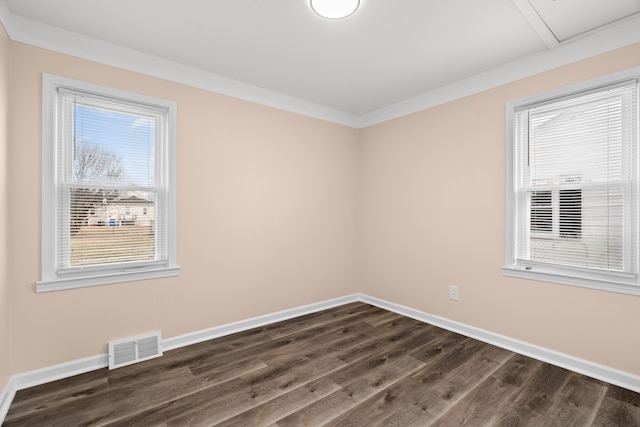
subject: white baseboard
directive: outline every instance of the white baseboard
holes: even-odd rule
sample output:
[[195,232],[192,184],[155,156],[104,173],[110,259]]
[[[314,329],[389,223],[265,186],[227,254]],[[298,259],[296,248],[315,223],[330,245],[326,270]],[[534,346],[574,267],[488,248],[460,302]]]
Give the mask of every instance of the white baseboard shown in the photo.
[[597,379],[640,393],[640,376],[615,369],[589,361],[534,345],[472,326],[457,322],[404,306],[366,295],[361,295],[360,301],[454,332],[548,363]]
[[204,330],[194,332],[163,340],[163,351],[167,351],[243,331],[273,323],[297,317],[353,302],[361,301],[361,294],[350,295],[321,302],[282,311],[252,318]]
[[75,360],[19,374],[14,375],[10,377],[4,389],[0,395],[0,424],[2,424],[11,404],[16,392],[20,390],[88,372],[103,368],[108,366],[108,354],[104,354]]
[[[204,330],[198,331],[167,339],[162,341],[163,352],[212,339],[293,318],[316,312],[330,308],[361,300],[361,294],[354,294],[265,315]],[[97,355],[23,373],[12,376],[0,395],[0,424],[2,424],[16,392],[20,390],[80,374],[108,367],[108,353]]]
[[92,371],[106,367],[108,367],[108,353],[75,360],[15,375],[11,377],[16,390],[20,390],[62,379]]
[[15,395],[16,391],[15,387],[13,385],[12,378],[9,378],[6,385],[0,393],[0,426],[4,420],[13,399]]
[[[265,315],[167,339],[162,342],[163,352],[212,339],[312,313],[353,302],[360,301],[436,326],[527,356],[640,393],[640,376],[635,375],[514,339],[488,331],[377,298],[358,293],[317,303]],[[14,375],[10,378],[0,394],[0,424],[1,424],[17,391],[42,384],[99,369],[108,367],[108,355],[107,353]]]

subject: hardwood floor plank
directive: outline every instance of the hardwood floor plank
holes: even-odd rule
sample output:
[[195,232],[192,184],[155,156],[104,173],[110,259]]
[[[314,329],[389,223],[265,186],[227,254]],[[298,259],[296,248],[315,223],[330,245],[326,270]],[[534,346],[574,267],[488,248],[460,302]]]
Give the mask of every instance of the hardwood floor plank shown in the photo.
[[640,407],[640,393],[636,393],[632,391],[624,389],[620,387],[612,385],[607,386],[607,392],[606,397],[614,399],[631,405],[636,407]]
[[371,326],[363,322],[357,322],[360,318],[357,314],[348,319],[335,319],[331,322],[325,322],[314,327],[307,326],[297,334],[289,335],[267,341],[261,342],[251,347],[231,351],[210,353],[207,358],[201,358],[190,365],[194,375],[199,375],[222,364],[226,364],[239,359],[257,356],[266,361],[270,358],[276,357],[280,355],[326,347],[327,341],[336,344],[337,339],[343,339],[354,345],[362,341],[363,337],[358,342],[358,336],[370,330]]
[[508,406],[511,399],[532,376],[541,363],[529,358],[513,353],[504,363],[487,378],[475,387],[456,404],[432,424],[436,426],[455,425],[515,425],[510,423],[495,422],[495,415],[504,406]]
[[594,427],[616,426],[625,427],[635,427],[640,426],[640,407],[622,401],[611,397],[606,396],[603,400],[593,424]]
[[280,419],[285,417],[324,398],[332,393],[339,391],[341,387],[326,378],[320,378],[320,379],[307,384],[275,398],[249,410],[242,412],[217,425],[228,427],[265,426],[272,425]]
[[508,405],[498,407],[492,422],[497,425],[534,425],[542,423],[541,416],[550,409],[551,405],[559,399],[560,391],[564,389],[572,373],[565,369],[530,359],[529,369],[530,375],[520,388],[517,394]]
[[48,410],[55,410],[66,405],[72,405],[77,401],[84,401],[87,397],[104,392],[108,389],[107,369],[100,370],[56,381],[40,386],[18,391],[14,400],[11,406],[11,413],[6,417],[6,422],[11,422],[23,415]]
[[571,372],[563,368],[547,364],[541,364],[539,368],[523,386],[520,395],[516,398],[516,402],[522,404],[522,406],[538,414],[542,413],[549,408],[560,391],[571,376]]
[[355,394],[341,389],[336,392],[330,394],[279,420],[274,424],[280,427],[311,427],[320,426],[343,413],[358,404],[359,395]]
[[213,425],[226,420],[243,412],[247,411],[305,385],[338,369],[345,366],[344,362],[330,355],[314,360],[299,361],[291,359],[284,365],[273,366],[246,377],[243,377],[246,387],[226,396],[221,400],[209,401],[200,411],[171,419],[168,426],[197,425]]
[[543,362],[518,354],[514,354],[493,376],[505,383],[513,385],[517,387],[521,387],[528,382],[538,369],[542,366]]
[[[370,420],[383,419],[388,414],[397,411],[406,406],[416,404],[416,398],[424,389],[422,382],[417,381],[408,376],[392,384],[356,406],[352,401],[348,403],[340,402],[343,407],[353,406],[355,410],[367,413]],[[460,335],[441,330],[443,334],[435,340],[426,343],[422,346],[408,352],[412,357],[421,356],[424,366],[413,373],[435,369],[443,364],[445,360],[451,357],[456,348],[453,343],[460,344],[462,340]],[[297,417],[301,412],[290,417],[302,425],[320,425],[320,419],[309,417],[313,422],[308,424],[303,422]],[[429,352],[425,352],[425,346],[436,350]],[[350,417],[352,411],[344,412]],[[328,402],[319,402],[328,406]],[[282,425],[296,425],[295,423]],[[325,423],[327,419],[321,418]],[[364,425],[368,425],[363,419]],[[469,338],[464,338],[465,342]]]
[[417,344],[414,349],[423,344],[436,339],[439,333],[431,327],[426,328],[422,327],[411,319],[405,318],[390,321],[373,329],[371,333],[371,337],[364,345],[353,348],[348,351],[339,354],[340,359],[348,363],[356,361],[369,356],[373,353],[381,352],[404,343],[407,339]]
[[194,375],[194,378],[198,378],[206,382],[210,386],[222,383],[237,377],[241,377],[258,371],[267,368],[268,366],[262,359],[255,357],[247,359],[242,359],[237,362],[233,363],[224,364],[213,367],[207,371],[198,375]]
[[[338,321],[324,326],[307,330],[297,335],[301,338],[291,342],[285,347],[280,348],[275,351],[271,351],[261,356],[266,360],[279,354],[287,354],[293,352],[303,352],[311,354],[317,352],[323,353],[347,351],[353,348],[359,347],[359,344],[369,339],[368,336],[372,331],[372,327],[365,322],[358,322],[354,324],[352,319]],[[291,339],[291,338],[285,336],[284,340]],[[278,343],[279,339],[273,341]]]
[[[55,420],[55,425],[67,426],[76,425],[100,425],[117,420],[129,412],[150,409],[159,404],[172,400],[177,393],[185,392],[189,393],[196,385],[188,368],[182,368],[175,370],[168,371],[160,378],[148,378],[146,384],[137,384],[134,388],[122,387],[115,389],[103,389],[99,392],[85,397],[80,401],[72,401],[28,414],[28,421],[25,425],[49,425],[51,420]],[[8,426],[12,425],[14,419],[8,416],[4,423]],[[20,418],[16,418],[16,422],[22,422]]]
[[153,408],[146,411],[140,411],[133,413],[127,415],[117,421],[107,424],[111,427],[149,426],[166,425],[172,420],[180,417],[184,417],[190,414],[198,414],[208,410],[211,404],[216,402],[227,401],[230,406],[233,401],[229,399],[229,395],[234,397],[247,390],[247,385],[242,379],[238,377],[212,387],[201,389],[189,395],[178,397],[166,403],[160,404]]
[[345,413],[379,391],[393,384],[423,366],[423,364],[407,354],[391,360],[387,359],[388,363],[384,363],[373,366],[353,377],[344,376],[344,370],[328,377],[333,380],[337,379],[343,382],[340,390],[303,408],[289,416],[277,421],[277,425],[281,427],[288,426],[306,426],[333,425],[331,420]]
[[367,319],[366,322],[373,326],[379,326],[387,323],[391,321],[397,320],[402,317],[396,313],[384,310],[383,309],[381,315],[375,318]]
[[594,422],[597,412],[607,391],[607,387],[602,384],[598,384],[583,377],[578,375],[571,375],[569,380],[560,392],[549,409],[539,417],[542,424],[552,427],[579,427],[590,425]]
[[489,377],[482,382],[479,386],[466,395],[457,403],[446,411],[441,413],[439,417],[431,426],[438,427],[457,425],[473,425],[478,426],[491,425],[490,421],[496,409],[517,392],[517,387],[503,382],[493,377]]
[[[209,390],[221,384],[227,388],[227,381],[262,370],[269,367],[261,359],[252,358],[232,364],[221,366],[218,372],[197,378],[191,374],[188,367],[183,367],[178,370],[174,369],[167,372],[182,372],[181,376],[170,382],[169,387],[158,375],[154,378],[148,377],[155,382],[151,387],[147,384],[140,384],[138,380],[131,384],[121,381],[118,385],[111,388],[110,393],[117,398],[127,397],[126,403],[117,405],[124,414],[136,414],[154,410],[155,406],[177,399],[190,399],[192,394],[199,390]],[[102,420],[110,422],[114,421],[113,417],[103,417]],[[114,404],[109,400],[105,400],[105,404]],[[161,392],[156,392],[155,388],[159,388]],[[145,404],[148,400],[151,404]]]
[[322,426],[483,426],[640,426],[640,394],[575,373],[363,303],[352,303],[166,352],[162,357],[110,371],[104,369],[17,392],[2,426],[145,426]]
[[471,342],[470,338],[454,333],[437,328],[434,334],[436,337],[433,341],[427,342],[423,345],[417,348],[411,352],[412,356],[427,363],[434,358],[438,358],[441,354],[449,352],[453,347],[460,351],[461,351],[463,347],[459,348],[458,346],[466,342]]
[[[288,344],[286,336],[314,328],[325,327],[331,323],[330,329],[336,329],[342,327],[353,327],[355,320],[384,315],[385,311],[365,304],[352,303],[347,305],[333,308],[323,312],[313,313],[291,320],[279,322],[230,335],[179,349],[173,350],[181,359],[185,359],[196,375],[208,370],[211,366],[215,367],[243,357],[251,357],[252,353],[267,352],[272,348]],[[305,337],[312,337],[320,331],[308,333]],[[180,354],[185,351],[192,357],[184,357]],[[283,339],[274,341],[272,335],[276,335]],[[197,347],[196,351],[188,350],[192,347]],[[208,358],[202,358],[203,354],[207,354]]]
[[[350,384],[353,380],[363,376],[369,376],[370,372],[378,367],[391,363],[397,359],[405,357],[410,357],[409,353],[411,349],[418,345],[426,336],[430,336],[429,332],[425,331],[424,335],[418,332],[413,336],[407,336],[402,340],[397,342],[396,346],[385,346],[376,352],[371,352],[365,357],[362,353],[360,359],[351,360],[347,367],[331,375],[331,378],[337,383],[341,385]],[[425,364],[412,357],[410,358],[419,362],[422,367]],[[344,361],[342,357],[339,358]]]
[[[436,377],[430,375],[424,376],[424,372],[430,369],[426,368],[411,376],[414,381],[419,382],[425,378],[429,378],[429,387],[420,387],[420,393],[415,394],[412,404],[405,405],[397,411],[382,419],[376,421],[370,425],[429,425],[439,419],[447,420],[449,417],[462,418],[468,414],[467,408],[474,403],[470,400],[465,401],[455,408],[453,407],[469,394],[474,392],[477,399],[483,399],[487,397],[477,390],[481,384],[495,372],[514,354],[503,349],[485,344],[478,349],[460,365]],[[480,400],[479,405],[485,405],[484,400]],[[447,425],[463,425],[454,423]],[[453,413],[449,413],[453,408]]]
[[387,312],[381,309],[371,306],[365,306],[357,303],[353,303],[345,306],[338,307],[322,312],[314,313],[297,318],[295,322],[285,321],[270,325],[265,326],[264,330],[271,339],[275,339],[299,333],[307,329],[314,328],[327,324],[331,324],[337,321],[345,321],[349,322],[362,321],[368,321],[379,318],[384,317]]
[[[438,353],[446,354],[447,358],[435,358],[436,363],[431,363],[411,376],[419,382],[425,387],[432,387],[440,381],[470,360],[475,357],[476,353],[487,345],[468,338],[459,341],[457,336],[447,340],[438,346],[440,349]],[[426,363],[425,359],[418,358]],[[450,344],[450,348],[446,346]]]

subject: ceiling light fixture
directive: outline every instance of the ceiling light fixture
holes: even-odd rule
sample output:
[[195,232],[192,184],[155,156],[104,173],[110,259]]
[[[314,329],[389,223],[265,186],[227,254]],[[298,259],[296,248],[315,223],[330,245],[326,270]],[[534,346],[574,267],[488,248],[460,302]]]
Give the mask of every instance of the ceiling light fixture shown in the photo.
[[347,17],[354,13],[359,7],[360,0],[310,0],[311,7],[315,13],[322,17],[330,19],[339,19]]

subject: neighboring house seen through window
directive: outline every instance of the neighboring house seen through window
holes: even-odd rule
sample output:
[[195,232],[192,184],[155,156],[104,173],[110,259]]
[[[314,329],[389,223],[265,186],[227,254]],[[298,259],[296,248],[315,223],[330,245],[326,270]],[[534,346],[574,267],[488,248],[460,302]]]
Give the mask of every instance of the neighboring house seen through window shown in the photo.
[[506,275],[568,284],[640,295],[638,248],[639,243],[638,216],[639,191],[638,182],[638,80],[640,69],[632,70],[553,92],[511,102],[507,106],[507,150],[508,154],[506,255],[503,271]]
[[39,291],[54,290],[174,275],[178,274],[175,256],[175,103],[45,74],[43,81],[43,277],[37,285]]

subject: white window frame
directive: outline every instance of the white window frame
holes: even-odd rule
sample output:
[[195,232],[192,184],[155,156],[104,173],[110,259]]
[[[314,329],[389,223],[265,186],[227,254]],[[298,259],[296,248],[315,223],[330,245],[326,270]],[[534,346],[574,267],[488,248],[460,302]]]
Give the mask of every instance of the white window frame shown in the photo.
[[[171,101],[49,74],[43,74],[42,143],[42,279],[36,283],[36,292],[43,292],[175,276],[180,275],[180,269],[177,264],[176,251],[176,103]],[[61,275],[56,270],[58,240],[57,231],[58,200],[57,193],[58,189],[57,164],[57,149],[63,142],[59,141],[58,92],[58,88],[72,89],[118,100],[167,109],[166,133],[167,137],[163,149],[166,153],[165,165],[166,169],[165,189],[164,194],[166,198],[166,259],[161,262],[137,263],[134,268],[123,268],[122,265],[97,269],[90,268],[71,275]]]
[[[631,274],[606,271],[589,271],[583,268],[546,265],[538,265],[534,263],[518,262],[516,258],[517,222],[516,218],[517,212],[515,189],[516,157],[514,126],[515,114],[518,108],[583,92],[635,78],[640,78],[640,66],[634,68],[538,94],[514,100],[507,103],[506,108],[506,196],[505,237],[505,261],[502,267],[502,275],[507,276],[575,286],[634,295],[640,295],[640,281],[639,274]],[[637,173],[633,183],[636,193],[640,190]],[[636,218],[636,243],[640,235],[640,225]],[[636,164],[636,168],[640,167],[640,161],[637,154],[633,160]],[[640,131],[636,133],[634,143],[639,146],[638,135]],[[636,116],[636,120],[639,126],[640,118]],[[637,266],[639,260],[634,260]]]

